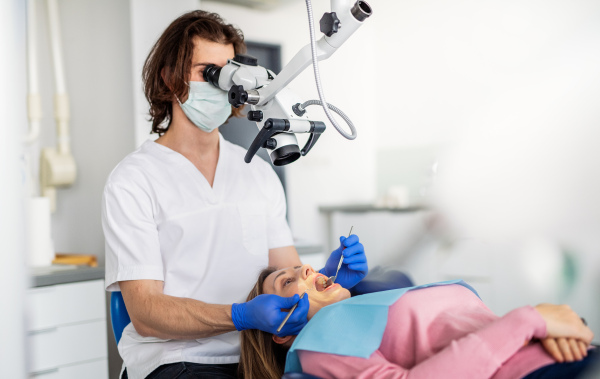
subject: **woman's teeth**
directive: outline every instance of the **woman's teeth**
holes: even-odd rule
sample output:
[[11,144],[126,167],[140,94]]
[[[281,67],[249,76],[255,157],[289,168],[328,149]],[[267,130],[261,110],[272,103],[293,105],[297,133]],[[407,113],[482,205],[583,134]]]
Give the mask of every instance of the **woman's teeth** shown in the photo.
[[315,283],[316,288],[318,292],[324,291],[327,287],[327,279],[323,276],[319,276],[321,277],[318,277]]

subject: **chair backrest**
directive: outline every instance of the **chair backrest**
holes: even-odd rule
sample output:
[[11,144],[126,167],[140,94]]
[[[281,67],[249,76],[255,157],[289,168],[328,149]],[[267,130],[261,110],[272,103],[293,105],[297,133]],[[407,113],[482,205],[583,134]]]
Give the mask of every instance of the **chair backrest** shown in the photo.
[[350,290],[352,296],[361,295],[370,293],[414,286],[414,283],[408,275],[396,269],[391,269],[380,266],[377,266],[369,270],[369,272],[365,278]]
[[126,308],[121,292],[117,291],[118,292],[112,292],[111,297],[110,306],[110,310],[112,327],[115,339],[118,345],[124,329],[131,321]]

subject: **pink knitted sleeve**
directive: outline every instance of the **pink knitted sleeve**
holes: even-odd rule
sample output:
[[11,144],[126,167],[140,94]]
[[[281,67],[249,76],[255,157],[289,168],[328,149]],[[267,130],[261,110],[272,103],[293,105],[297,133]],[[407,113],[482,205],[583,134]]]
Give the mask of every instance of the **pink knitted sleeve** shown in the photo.
[[[524,343],[534,337],[543,339],[546,335],[545,321],[533,307],[527,306],[512,311],[496,321],[475,332],[468,334],[464,337],[453,341],[438,353],[410,368],[399,366],[386,360],[379,350],[375,352],[367,359],[304,351],[298,353],[304,372],[324,378],[365,378],[381,379],[420,378],[490,378],[501,365],[523,347]],[[388,325],[385,333],[394,333],[394,325]]]

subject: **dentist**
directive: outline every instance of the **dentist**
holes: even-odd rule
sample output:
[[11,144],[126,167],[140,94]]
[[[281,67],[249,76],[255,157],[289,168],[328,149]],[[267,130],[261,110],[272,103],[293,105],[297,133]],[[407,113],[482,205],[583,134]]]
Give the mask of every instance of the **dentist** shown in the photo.
[[[149,104],[153,132],[161,136],[155,141],[148,141],[120,162],[110,175],[104,189],[102,221],[106,244],[106,285],[108,291],[121,291],[132,322],[124,331],[118,347],[126,368],[122,377],[137,378],[236,378],[240,351],[238,330],[258,329],[275,334],[288,309],[298,302],[298,307],[279,335],[296,335],[307,321],[308,298],[262,295],[248,302],[243,302],[259,271],[267,265],[282,268],[301,265],[286,218],[286,202],[282,186],[269,164],[256,158],[248,165],[244,161],[245,150],[224,140],[217,130],[230,116],[239,116],[239,111],[228,104],[227,93],[205,82],[202,73],[207,64],[222,66],[237,53],[245,52],[245,45],[241,31],[223,21],[217,14],[194,10],[178,18],[167,28],[151,50],[143,69],[144,91]],[[353,235],[348,238],[340,237],[340,247],[332,253],[321,273],[333,276],[341,254],[345,257],[337,282],[348,289],[358,283],[368,272],[364,249],[357,236]]]

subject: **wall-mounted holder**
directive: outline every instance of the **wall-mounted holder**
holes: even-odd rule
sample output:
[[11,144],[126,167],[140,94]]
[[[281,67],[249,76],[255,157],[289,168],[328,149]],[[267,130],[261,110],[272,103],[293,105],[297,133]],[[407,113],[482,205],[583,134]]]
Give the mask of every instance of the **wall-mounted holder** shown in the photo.
[[50,199],[50,209],[53,213],[56,209],[56,187],[65,187],[74,183],[76,176],[76,165],[73,157],[70,153],[64,154],[60,154],[55,148],[44,148],[41,153],[40,166],[40,177],[41,195]]
[[42,196],[49,198],[51,212],[56,211],[56,187],[63,187],[72,185],[76,177],[76,166],[74,158],[70,152],[69,133],[68,129],[69,121],[69,105],[68,96],[64,93],[55,95],[55,116],[57,127],[57,148],[44,148],[41,153],[40,160],[40,188]]

